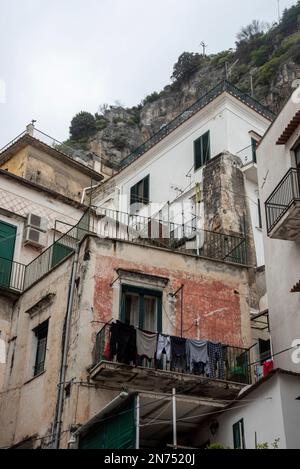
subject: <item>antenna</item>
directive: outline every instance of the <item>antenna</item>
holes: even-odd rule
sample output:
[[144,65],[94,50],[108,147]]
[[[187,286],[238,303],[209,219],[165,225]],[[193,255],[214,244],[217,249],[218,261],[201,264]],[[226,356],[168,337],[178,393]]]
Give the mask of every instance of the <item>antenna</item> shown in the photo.
[[206,50],[208,46],[203,40],[200,44],[201,48],[202,46],[203,52],[203,57],[207,56],[206,55]]
[[280,4],[280,0],[277,0],[278,8],[278,24],[280,23],[281,17],[281,11]]

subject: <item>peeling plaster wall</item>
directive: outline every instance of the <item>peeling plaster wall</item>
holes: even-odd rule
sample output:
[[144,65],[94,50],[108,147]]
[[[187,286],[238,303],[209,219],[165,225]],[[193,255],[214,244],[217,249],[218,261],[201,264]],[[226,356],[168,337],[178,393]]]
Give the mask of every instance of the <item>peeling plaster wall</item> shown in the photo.
[[[242,347],[251,346],[251,335],[249,313],[248,269],[241,267],[207,260],[155,248],[88,236],[81,244],[73,310],[66,382],[71,382],[70,394],[65,397],[63,418],[61,446],[67,447],[71,428],[85,423],[99,412],[118,392],[95,387],[89,380],[89,370],[92,365],[96,334],[108,320],[119,316],[120,290],[117,282],[112,287],[112,282],[117,279],[116,269],[120,269],[158,276],[170,279],[163,292],[163,327],[165,332],[179,335],[180,331],[180,295],[173,309],[168,296],[184,283],[184,337],[200,337]],[[70,278],[72,258],[55,269],[21,297],[16,304],[8,356],[8,364],[5,380],[5,392],[0,403],[0,446],[15,444],[33,435],[44,436],[50,433],[55,411],[61,354],[63,327],[66,313],[68,284]],[[32,369],[34,358],[33,328],[50,317],[45,373],[32,380]],[[51,292],[55,292],[54,302],[31,318],[26,311]],[[139,284],[143,285],[146,276],[142,276]],[[38,439],[36,446],[42,443]]]
[[[59,379],[59,370],[61,359],[61,349],[64,319],[66,312],[68,287],[72,260],[69,259],[50,273],[36,285],[22,295],[15,305],[7,357],[7,365],[5,371],[3,393],[0,400],[0,446],[4,447],[18,443],[34,435],[44,436],[49,434],[53,421],[57,395],[57,387]],[[37,377],[33,378],[33,370],[35,359],[35,350],[36,344],[33,329],[48,319],[49,323],[45,372]],[[52,303],[36,312],[32,317],[26,312],[36,304],[49,293],[56,293]],[[37,441],[35,445],[40,446],[41,441]]]

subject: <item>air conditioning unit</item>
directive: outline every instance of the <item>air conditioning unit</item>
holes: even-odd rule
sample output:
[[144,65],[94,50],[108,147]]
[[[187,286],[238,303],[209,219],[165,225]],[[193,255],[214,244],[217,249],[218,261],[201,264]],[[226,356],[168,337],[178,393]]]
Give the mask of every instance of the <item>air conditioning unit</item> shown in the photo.
[[34,246],[40,248],[46,247],[47,245],[47,234],[43,232],[31,227],[27,227],[25,231],[25,234],[24,245],[29,245]]
[[29,213],[27,219],[27,227],[30,227],[40,231],[46,232],[48,227],[48,221],[46,218],[42,217],[39,216],[32,213]]

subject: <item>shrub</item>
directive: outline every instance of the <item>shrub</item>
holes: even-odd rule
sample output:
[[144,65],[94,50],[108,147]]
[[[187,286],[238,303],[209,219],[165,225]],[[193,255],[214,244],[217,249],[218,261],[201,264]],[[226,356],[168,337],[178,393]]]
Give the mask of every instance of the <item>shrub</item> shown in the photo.
[[91,136],[95,134],[97,129],[96,126],[96,121],[94,116],[90,113],[83,111],[79,113],[72,119],[70,129],[70,135],[72,140],[79,141],[83,139],[87,139]]

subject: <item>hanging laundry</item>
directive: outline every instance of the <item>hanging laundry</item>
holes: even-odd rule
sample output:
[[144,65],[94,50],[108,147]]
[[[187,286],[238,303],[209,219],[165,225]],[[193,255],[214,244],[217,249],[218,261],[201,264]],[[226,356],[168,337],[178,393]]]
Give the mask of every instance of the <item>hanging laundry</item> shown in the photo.
[[161,360],[163,353],[167,356],[166,357],[167,362],[171,362],[171,340],[170,336],[166,336],[159,333],[158,337],[156,354],[156,358],[159,362]]
[[174,370],[182,372],[186,371],[186,339],[175,337],[171,337],[171,368]]
[[225,375],[224,366],[223,347],[221,343],[208,342],[207,346],[208,352],[208,373],[210,378],[219,379],[224,379]]
[[203,341],[188,339],[186,343],[187,368],[190,373],[201,374],[205,374],[206,367],[208,360],[208,351],[207,347],[208,341]]
[[140,357],[144,357],[150,360],[154,359],[155,357],[156,352],[157,348],[157,334],[155,333],[147,333],[141,330],[137,329],[136,333],[137,355]]
[[131,362],[135,363],[136,359],[136,331],[134,327],[120,322],[121,321],[117,321],[111,325],[110,349],[110,353],[112,357],[117,356],[117,361],[121,363],[130,364]]
[[273,360],[267,360],[267,361],[263,363],[263,376],[266,377],[269,375],[274,368],[274,364]]

